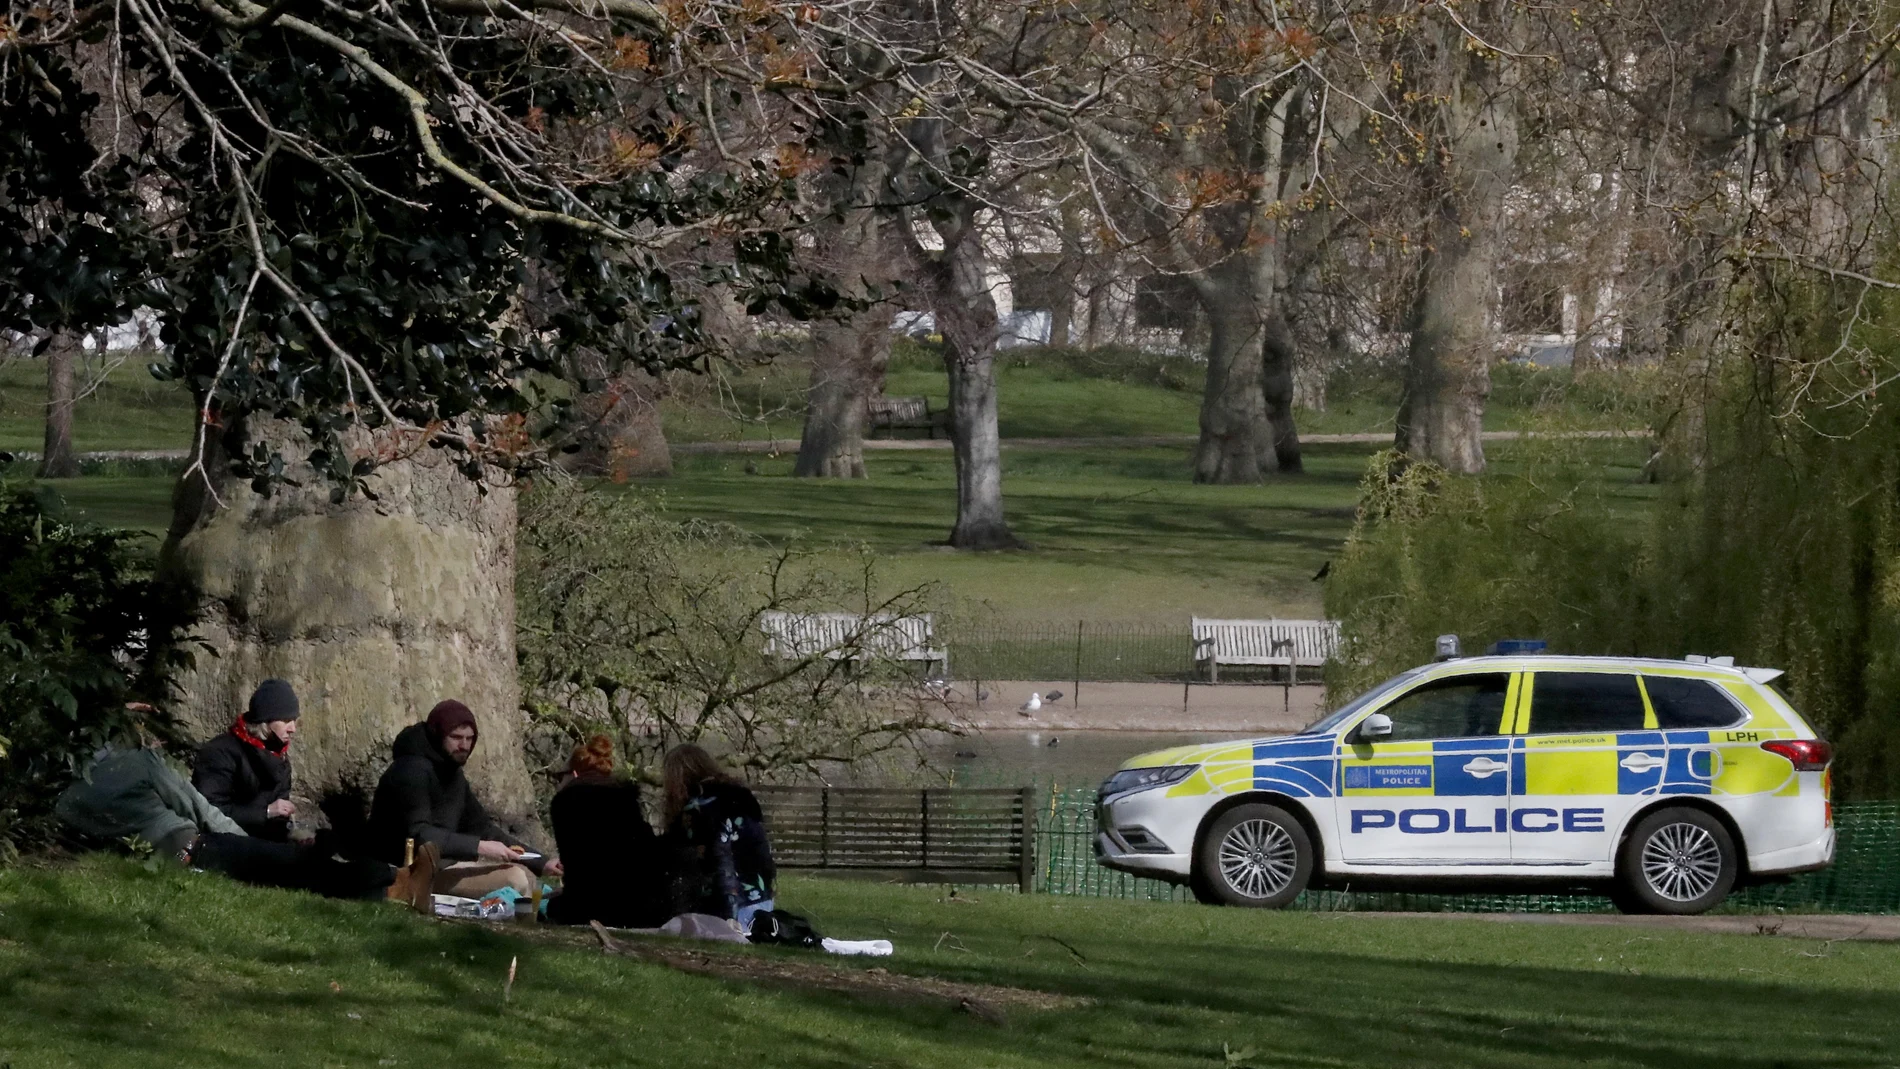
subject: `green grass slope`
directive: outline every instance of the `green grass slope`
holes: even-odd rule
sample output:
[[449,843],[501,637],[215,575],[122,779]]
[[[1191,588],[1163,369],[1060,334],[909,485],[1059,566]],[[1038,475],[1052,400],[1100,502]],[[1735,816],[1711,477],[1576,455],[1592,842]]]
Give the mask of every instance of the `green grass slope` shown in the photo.
[[[817,959],[807,952],[706,946],[707,955],[770,956],[1050,993],[1078,1001],[1058,1010],[1011,1009],[1000,1022],[933,1005],[686,974],[667,967],[519,937],[515,929],[443,925],[386,905],[331,902],[101,858],[58,869],[0,871],[0,1064],[41,1069],[177,1066],[698,1066],[1199,1069],[1230,1067],[1801,1067],[1890,1065],[1900,1053],[1900,954],[1888,946],[1592,928],[1238,910],[975,892],[787,879],[779,899],[834,935],[891,938],[899,952],[888,960]],[[511,958],[520,961],[512,998],[503,1000],[503,981]]]
[[[179,383],[154,381],[146,367],[148,361],[134,354],[109,374],[91,394],[77,404],[74,415],[74,444],[79,451],[186,449],[191,445],[193,414],[189,395]],[[43,446],[46,390],[44,361],[16,359],[0,361],[0,451],[39,451]],[[97,371],[82,366],[77,377],[82,388],[91,382]]]
[[959,601],[982,602],[1013,620],[1070,620],[1100,617],[1185,624],[1185,616],[1310,611],[1318,608],[1318,586],[1309,580],[1349,530],[1369,446],[1315,446],[1307,453],[1307,475],[1250,486],[1194,485],[1182,448],[1074,450],[1011,448],[1003,452],[1006,509],[1014,531],[1033,547],[1027,552],[970,555],[942,547],[955,518],[955,478],[948,452],[867,453],[868,480],[853,481],[793,479],[790,457],[681,456],[675,477],[650,482],[674,513],[729,522],[771,540],[865,541],[879,551],[886,579],[895,586],[938,580]]

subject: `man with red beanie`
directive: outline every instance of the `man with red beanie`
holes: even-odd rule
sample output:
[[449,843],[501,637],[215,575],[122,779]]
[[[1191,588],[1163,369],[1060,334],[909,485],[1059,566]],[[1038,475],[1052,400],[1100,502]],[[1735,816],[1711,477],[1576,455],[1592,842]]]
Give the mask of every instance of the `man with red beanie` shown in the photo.
[[437,703],[424,722],[404,729],[393,742],[394,761],[381,779],[373,797],[369,825],[371,847],[384,862],[403,865],[407,841],[414,840],[421,866],[434,869],[432,892],[477,898],[508,885],[524,896],[531,894],[538,876],[520,861],[523,849],[507,844],[508,834],[483,810],[462,770],[477,743],[478,730],[474,715],[464,703],[451,699]]

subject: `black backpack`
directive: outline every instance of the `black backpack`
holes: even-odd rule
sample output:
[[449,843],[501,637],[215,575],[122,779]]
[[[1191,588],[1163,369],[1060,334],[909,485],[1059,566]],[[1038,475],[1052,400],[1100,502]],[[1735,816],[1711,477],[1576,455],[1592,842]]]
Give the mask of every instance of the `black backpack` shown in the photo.
[[820,947],[823,938],[807,919],[787,911],[775,909],[756,913],[753,917],[749,938],[752,943],[785,945],[809,948]]

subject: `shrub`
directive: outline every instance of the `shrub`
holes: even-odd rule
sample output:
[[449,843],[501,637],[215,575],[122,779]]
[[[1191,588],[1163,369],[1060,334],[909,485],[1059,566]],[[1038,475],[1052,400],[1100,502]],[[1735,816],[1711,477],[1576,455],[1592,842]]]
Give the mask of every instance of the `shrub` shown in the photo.
[[1602,479],[1588,468],[1587,455],[1559,439],[1525,451],[1520,473],[1479,478],[1455,476],[1428,462],[1405,464],[1401,455],[1387,450],[1374,456],[1362,481],[1362,502],[1349,539],[1333,563],[1324,596],[1329,616],[1342,620],[1345,648],[1327,680],[1335,704],[1361,689],[1429,659],[1436,634],[1457,633],[1468,652],[1481,652],[1492,640],[1513,637],[1545,638],[1556,653],[1631,655],[1654,652],[1655,631],[1645,624],[1651,560],[1645,523],[1632,524],[1605,498]]
[[[945,727],[945,707],[901,665],[868,657],[859,668],[822,655],[785,659],[767,654],[760,619],[768,612],[850,611],[860,614],[910,615],[924,608],[923,589],[882,596],[869,555],[774,548],[730,527],[672,520],[638,492],[585,488],[567,479],[539,481],[522,499],[517,578],[518,654],[525,710],[547,758],[564,758],[566,748],[597,732],[612,736],[634,772],[652,779],[665,748],[708,739],[729,752],[733,764],[758,777],[819,773],[843,765],[912,753],[927,733]],[[846,645],[861,648],[876,639],[862,628]]]
[[160,714],[127,710],[129,700],[156,701],[164,696],[165,678],[184,654],[168,642],[177,622],[166,616],[171,601],[138,571],[133,543],[145,536],[64,522],[58,497],[46,489],[0,484],[0,860],[49,841],[55,832],[51,805],[100,746],[143,729],[169,738],[172,725]]

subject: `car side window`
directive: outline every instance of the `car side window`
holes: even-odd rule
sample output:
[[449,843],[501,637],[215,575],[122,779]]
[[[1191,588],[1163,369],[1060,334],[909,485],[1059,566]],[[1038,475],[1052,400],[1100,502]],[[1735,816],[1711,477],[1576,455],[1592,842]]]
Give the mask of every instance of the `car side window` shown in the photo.
[[1714,683],[1699,679],[1644,675],[1643,684],[1656,715],[1657,726],[1663,730],[1729,727],[1743,720],[1743,713]]
[[1536,734],[1572,734],[1643,730],[1645,726],[1645,709],[1635,674],[1617,673],[1546,672],[1535,672],[1531,695],[1529,731]]
[[1392,720],[1393,729],[1388,741],[1424,740],[1494,735],[1498,733],[1509,681],[1509,673],[1484,673],[1449,677],[1425,683],[1378,710]]

